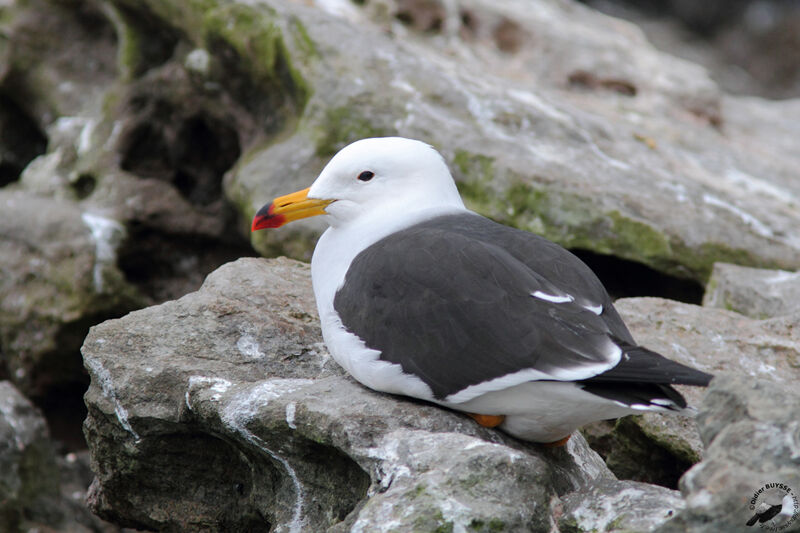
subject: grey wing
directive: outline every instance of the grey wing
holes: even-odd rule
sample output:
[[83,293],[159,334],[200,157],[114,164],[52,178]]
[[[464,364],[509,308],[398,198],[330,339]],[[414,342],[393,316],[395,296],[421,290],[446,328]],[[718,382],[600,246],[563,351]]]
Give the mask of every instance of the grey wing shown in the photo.
[[417,376],[429,385],[437,399],[444,399],[470,386],[524,371],[525,381],[533,379],[580,380],[597,375],[619,363],[621,351],[613,339],[615,333],[604,318],[574,300],[557,302],[532,296],[538,291],[551,296],[561,289],[511,253],[499,242],[490,242],[444,228],[421,225],[383,239],[357,256],[334,300],[334,306],[346,328],[364,341],[367,346],[381,352],[380,359],[401,365],[404,371]]
[[505,250],[563,293],[571,294],[576,298],[575,303],[602,315],[603,321],[615,337],[631,345],[636,345],[632,336],[614,307],[611,299],[602,283],[588,266],[576,256],[561,246],[535,234],[496,223],[483,217],[463,214],[443,217],[431,221],[428,225],[437,227],[448,226],[458,233],[475,237],[487,243],[502,243]]

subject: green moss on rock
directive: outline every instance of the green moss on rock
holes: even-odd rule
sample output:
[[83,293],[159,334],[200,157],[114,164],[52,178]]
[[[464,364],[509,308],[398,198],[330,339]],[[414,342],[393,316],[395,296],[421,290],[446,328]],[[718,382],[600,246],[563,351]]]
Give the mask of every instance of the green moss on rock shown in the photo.
[[413,524],[413,532],[420,532],[445,533],[452,533],[454,529],[454,525],[452,521],[446,520],[441,511],[436,508],[421,508],[419,513]]
[[281,54],[285,53],[282,41],[282,33],[274,20],[275,13],[265,6],[258,10],[243,4],[227,4],[205,12],[203,23],[204,39],[222,38],[243,58],[252,58],[250,69],[253,73],[265,78],[272,77]]
[[221,6],[206,12],[203,21],[203,39],[210,49],[218,49],[220,40],[225,43],[238,55],[240,64],[253,78],[256,83],[264,83],[267,87],[274,86],[282,87],[292,99],[298,108],[302,108],[308,100],[310,89],[305,80],[293,66],[290,55],[284,43],[282,29],[278,24],[273,10],[263,5],[251,6],[237,3]]
[[733,248],[723,243],[715,242],[707,242],[695,247],[688,247],[684,243],[673,241],[672,246],[675,263],[692,277],[705,283],[709,279],[715,262],[722,262],[754,267],[771,269],[792,268],[777,261],[771,261],[753,254],[749,249]]
[[[207,49],[225,65],[224,82],[229,82],[232,75],[243,74],[249,77],[251,87],[247,91],[265,93],[258,96],[276,108],[291,107],[295,113],[304,107],[311,93],[309,85],[296,68],[292,57],[284,41],[284,27],[275,10],[265,4],[221,3],[210,0],[191,0],[184,2],[135,2],[117,0],[118,14],[115,24],[120,38],[120,64],[125,71],[132,72],[141,71],[147,55],[159,39],[170,41],[185,40],[193,46]],[[286,28],[302,56],[313,50],[313,44],[301,24],[295,20]],[[148,33],[154,25],[158,31],[155,36]],[[240,89],[247,84],[236,82]],[[278,109],[279,113],[286,114],[286,109]],[[268,98],[264,95],[274,94],[276,98]],[[175,46],[167,47],[165,54]]]
[[631,420],[636,423],[645,436],[652,440],[653,443],[681,461],[692,464],[699,463],[702,459],[697,450],[693,449],[689,442],[682,435],[669,430],[666,426],[662,426],[641,415],[638,415]]
[[615,210],[607,214],[612,223],[611,233],[616,235],[619,246],[627,249],[627,254],[632,255],[636,254],[648,258],[670,257],[672,252],[668,238],[665,234],[645,222],[628,217]]
[[470,531],[493,533],[507,531],[505,522],[498,518],[492,518],[487,521],[477,519],[473,519],[468,526]]
[[480,154],[474,154],[463,150],[459,150],[454,153],[453,162],[457,175],[457,187],[468,208],[487,215],[492,209],[491,185],[494,177],[494,158]]
[[290,22],[289,29],[292,36],[292,41],[300,54],[302,54],[306,60],[319,58],[319,54],[316,45],[312,39],[307,29],[299,19],[293,18]]
[[315,141],[316,154],[321,157],[329,157],[346,145],[357,140],[365,138],[387,136],[393,133],[360,113],[354,105],[326,109],[321,123],[317,129],[317,133]]
[[[708,242],[692,247],[643,220],[617,210],[601,211],[592,199],[577,193],[534,186],[513,176],[501,175],[493,158],[464,151],[457,151],[452,162],[458,178],[458,188],[468,207],[499,222],[539,234],[568,248],[589,250],[601,254],[609,254],[645,264],[659,271],[675,276],[706,282],[715,263],[720,261],[766,268],[786,268],[786,266],[764,260],[747,250],[734,248],[721,243]],[[498,180],[515,180],[502,191],[498,191]]]

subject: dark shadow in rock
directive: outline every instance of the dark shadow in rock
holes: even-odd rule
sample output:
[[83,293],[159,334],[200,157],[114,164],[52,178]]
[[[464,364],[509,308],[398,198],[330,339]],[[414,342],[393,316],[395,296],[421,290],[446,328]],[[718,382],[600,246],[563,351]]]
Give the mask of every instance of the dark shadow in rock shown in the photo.
[[121,163],[121,168],[144,177],[156,177],[165,181],[171,181],[172,171],[171,156],[167,139],[158,127],[144,121],[133,129],[125,138]]
[[685,27],[702,36],[710,36],[734,22],[745,13],[752,0],[734,0],[699,2],[651,0],[616,0],[612,2],[607,2],[596,0],[581,0],[585,3],[601,11],[605,11],[609,4],[616,4],[625,5],[654,17],[665,18],[672,18],[682,23]]
[[176,173],[173,183],[183,195],[195,204],[206,205],[221,197],[221,181],[224,174],[237,160],[241,152],[237,133],[234,128],[223,122],[199,113],[188,118],[179,125],[174,150],[176,166]]
[[195,235],[172,235],[139,225],[131,225],[128,238],[118,251],[118,266],[129,282],[137,286],[154,304],[177,298],[198,289],[208,274],[223,264],[241,257],[251,257],[256,255],[248,242],[238,235],[232,235],[222,240],[217,240]]
[[138,176],[156,178],[173,184],[183,196],[196,205],[206,206],[220,199],[222,195],[222,179],[224,174],[237,160],[241,152],[238,134],[234,127],[201,111],[182,109],[177,105],[161,99],[145,101],[138,98],[131,101],[132,110],[140,109],[136,124],[127,133],[121,143],[121,168]]
[[127,305],[100,315],[94,315],[63,324],[56,335],[53,350],[41,355],[38,363],[27,378],[30,385],[29,398],[42,412],[47,422],[51,436],[65,452],[86,449],[86,444],[81,427],[87,413],[83,397],[90,384],[89,376],[84,368],[80,348],[91,327],[104,321],[120,317],[131,310]]
[[346,455],[333,447],[307,441],[305,446],[299,448],[304,454],[295,464],[302,464],[307,470],[301,474],[306,484],[310,480],[314,480],[315,486],[314,491],[315,497],[306,504],[309,513],[331,518],[335,521],[343,521],[367,495],[370,484],[370,477],[362,468]]
[[397,2],[397,7],[394,18],[403,24],[412,28],[417,31],[432,33],[440,33],[442,29],[446,15],[446,10],[443,4],[437,1],[423,0],[401,0]]
[[47,388],[42,395],[32,399],[41,410],[47,422],[51,437],[59,444],[61,452],[74,452],[86,449],[87,445],[82,430],[82,424],[87,414],[87,409],[83,397],[89,386],[89,376],[84,372],[82,381],[61,382]]
[[[160,530],[199,530],[220,528],[226,531],[268,532],[274,523],[292,515],[298,483],[303,489],[302,499],[305,515],[319,516],[319,521],[334,524],[345,519],[367,495],[371,479],[357,464],[335,448],[308,441],[297,443],[297,450],[304,454],[302,458],[284,457],[295,469],[290,476],[283,462],[270,460],[275,452],[263,453],[263,446],[271,446],[253,435],[254,450],[243,449],[213,435],[190,431],[144,436],[134,448],[121,449],[105,448],[94,450],[96,476],[103,480],[101,493],[96,484],[89,498],[90,507],[101,517],[122,526]],[[168,516],[159,511],[167,506],[171,511]]]
[[276,53],[271,71],[268,76],[259,76],[250,72],[246,63],[235,49],[224,38],[211,34],[208,39],[208,49],[211,54],[219,59],[219,82],[224,89],[242,108],[247,110],[255,120],[257,129],[268,136],[278,134],[290,119],[300,115],[309,96],[307,88],[303,86],[293,77],[286,49],[280,40],[275,41]]
[[702,303],[704,288],[698,282],[665,274],[640,263],[623,259],[610,255],[605,255],[585,250],[570,250],[594,271],[603,283],[613,299],[629,297],[660,297],[698,305]]
[[[133,456],[120,451],[104,450],[109,455],[95,456],[94,461],[110,460],[94,466],[97,475],[106,479],[104,486],[108,489],[100,495],[90,490],[89,507],[102,518],[121,526],[157,530],[211,530],[220,525],[224,531],[270,531],[271,525],[263,510],[275,506],[274,490],[280,482],[280,474],[274,465],[253,457],[220,438],[203,433],[172,433],[144,438],[137,446]],[[124,459],[127,464],[114,464],[113,453]],[[158,512],[159,509],[169,509],[168,513]]]
[[45,152],[47,145],[47,137],[32,117],[7,94],[0,92],[0,188],[18,180],[22,171],[32,159]]
[[82,200],[90,196],[94,190],[97,184],[97,180],[94,175],[87,173],[82,173],[75,180],[70,183],[70,187],[78,200]]
[[642,431],[629,417],[616,420],[603,421],[593,425],[592,430],[583,432],[588,443],[605,461],[610,470],[621,480],[637,481],[659,485],[677,491],[679,478],[693,466],[693,462],[683,460],[672,451],[660,446],[647,436]]
[[116,6],[131,31],[137,34],[134,38],[136,47],[135,56],[131,54],[127,57],[130,74],[134,77],[139,77],[148,70],[164,64],[172,57],[180,40],[180,33],[174,28],[164,24],[164,19],[156,16],[149,12],[143,3],[137,3],[136,10],[117,2]]

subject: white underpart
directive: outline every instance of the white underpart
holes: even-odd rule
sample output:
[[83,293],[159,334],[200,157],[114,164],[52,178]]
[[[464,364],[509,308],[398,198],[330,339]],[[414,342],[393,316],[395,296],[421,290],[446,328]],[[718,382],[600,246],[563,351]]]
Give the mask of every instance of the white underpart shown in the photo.
[[328,347],[335,360],[351,375],[359,382],[373,389],[394,394],[400,394],[426,400],[433,400],[433,393],[429,386],[419,378],[413,375],[405,373],[400,365],[379,359],[380,351],[368,348],[359,337],[347,331],[343,325],[337,313],[332,310],[324,314],[320,309],[320,315],[323,326],[323,336]]
[[792,494],[790,493],[784,496],[782,500],[782,507],[780,512],[773,520],[777,523],[784,523],[787,519],[792,517],[797,510],[794,504],[794,500]]
[[517,385],[486,393],[469,401],[460,403],[442,402],[445,406],[462,411],[492,415],[505,415],[505,419],[499,428],[521,439],[539,442],[551,442],[559,440],[571,434],[576,428],[593,421],[624,416],[638,411],[632,408],[587,392],[573,382],[541,381],[527,381]]
[[569,303],[574,302],[574,297],[568,294],[564,296],[548,294],[538,290],[530,294],[534,297],[553,303]]

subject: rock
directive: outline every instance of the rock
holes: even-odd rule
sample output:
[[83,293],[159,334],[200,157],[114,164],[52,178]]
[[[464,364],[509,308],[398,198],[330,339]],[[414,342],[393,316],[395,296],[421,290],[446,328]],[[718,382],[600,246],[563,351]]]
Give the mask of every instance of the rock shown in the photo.
[[703,447],[693,419],[681,416],[667,416],[655,414],[648,414],[596,422],[583,427],[582,432],[592,448],[601,455],[609,468],[618,478],[654,484],[667,488],[676,489],[680,477],[694,464],[701,460]]
[[685,508],[685,503],[678,492],[649,484],[628,481],[606,480],[592,486],[591,490],[572,493],[563,498],[563,512],[557,524],[561,533],[580,533],[592,531],[614,532],[651,531],[674,516],[675,512]]
[[128,527],[155,529],[195,529],[316,531],[434,530],[438,528],[477,531],[550,529],[560,495],[590,489],[595,483],[614,478],[579,434],[564,449],[548,450],[479,426],[466,416],[405,398],[376,393],[353,382],[323,349],[307,265],[289,260],[240,259],[213,272],[198,292],[93,327],[82,350],[92,383],[85,399],[90,410],[85,427],[96,479],[89,494],[90,507],[103,518]]
[[[798,314],[788,315],[765,320],[757,320],[729,311],[698,306],[657,298],[631,298],[617,301],[615,305],[638,342],[670,358],[714,374],[738,374],[786,385],[800,381],[800,343],[795,332]],[[694,406],[699,404],[704,390],[697,388],[685,387],[680,389]]]
[[32,159],[45,151],[47,141],[44,134],[23,108],[3,95],[0,99],[0,188],[17,180],[22,171]]
[[83,338],[91,324],[107,318],[120,315],[141,304],[134,290],[126,281],[116,265],[115,248],[124,237],[125,230],[118,222],[99,213],[85,210],[70,202],[4,189],[0,193],[0,202],[4,215],[0,220],[0,264],[5,275],[0,280],[0,344],[3,350],[2,371],[26,394],[41,397],[52,387],[85,381],[79,351]]
[[[568,247],[634,260],[664,272],[705,282],[715,261],[797,269],[800,245],[794,230],[798,223],[797,152],[786,140],[797,138],[798,103],[737,99],[722,95],[702,69],[654,51],[636,28],[570,3],[548,2],[534,11],[524,2],[494,3],[466,0],[457,6],[446,2],[390,2],[327,13],[295,4],[274,4],[274,22],[283,29],[291,62],[312,89],[298,128],[276,141],[253,146],[226,179],[226,193],[246,219],[275,194],[307,187],[329,156],[346,143],[361,137],[398,134],[428,140],[443,152],[470,207],[501,221],[540,233]],[[253,243],[261,253],[287,252],[306,258],[320,226],[300,223],[290,231],[258,234]],[[513,39],[517,45],[495,39],[494,28],[513,27]],[[291,26],[300,23],[309,41],[303,44]],[[431,28],[420,34],[414,28]]]
[[[42,414],[8,381],[0,381],[0,530],[6,532],[46,530],[69,533],[116,532],[117,528],[92,516],[76,496],[84,493],[89,483],[72,474],[71,468],[61,468],[63,460],[57,456]],[[73,466],[78,460],[67,461]]]
[[723,263],[716,263],[703,298],[703,306],[725,309],[759,319],[800,313],[800,273],[751,268]]
[[46,423],[38,410],[7,381],[0,381],[0,529],[7,531],[16,530],[26,520],[50,522],[59,487],[59,474],[54,450],[50,441]]
[[[528,2],[457,1],[303,2],[68,1],[5,2],[0,57],[0,201],[5,208],[0,225],[0,349],[3,355],[0,378],[9,378],[41,405],[58,402],[65,386],[76,398],[86,383],[75,352],[89,325],[142,306],[173,299],[198,288],[205,275],[231,259],[252,254],[248,224],[256,208],[275,195],[307,186],[337,148],[360,137],[399,134],[428,140],[443,152],[470,207],[501,221],[540,233],[570,247],[635,261],[667,274],[705,283],[715,261],[791,270],[798,268],[798,101],[773,102],[725,96],[702,68],[653,50],[636,27],[563,0],[543,0],[533,10]],[[323,510],[309,511],[309,523],[358,523],[349,507],[375,514],[360,495],[362,474],[384,459],[364,459],[345,445],[336,479],[355,480],[342,508],[320,496]],[[321,223],[313,221],[276,232],[261,232],[252,243],[261,253],[308,258]],[[95,487],[96,507],[137,525],[168,523],[169,506],[144,512],[118,505],[110,466]],[[536,502],[588,482],[568,463],[561,468],[535,454],[527,472],[538,472],[542,463],[555,472]],[[742,350],[764,356],[777,375],[797,354],[793,343],[776,340],[757,350],[754,336]],[[261,512],[289,525],[293,510],[271,500],[259,508],[258,492],[248,495],[244,522],[262,525]],[[196,437],[240,466],[240,450],[260,454],[253,443],[234,446],[203,434]],[[294,494],[279,460],[257,462],[285,494]],[[671,444],[664,436],[661,447],[696,461],[700,447],[688,436]],[[631,437],[673,434],[646,417],[627,427]],[[194,515],[199,524],[235,520],[239,503],[211,517],[218,504]],[[762,326],[767,339],[784,339],[791,325],[789,316]],[[295,375],[277,364],[273,379],[323,379],[307,369]],[[183,410],[166,425],[195,436]],[[538,506],[513,524],[537,523],[546,514]],[[208,426],[224,433],[221,415],[209,413]],[[441,424],[459,440],[465,422]],[[128,435],[111,408],[108,426]],[[215,374],[180,374],[181,395],[192,375],[213,378]],[[579,438],[572,453],[590,453]],[[472,518],[489,528],[484,510]],[[431,485],[430,490],[444,497],[446,487]],[[192,494],[174,505],[193,506]],[[380,447],[383,432],[368,443]],[[738,348],[734,336],[721,344]],[[756,374],[760,363],[744,362]],[[488,433],[466,435],[486,441]],[[371,488],[379,477],[367,472]],[[96,290],[97,272],[105,288]],[[404,457],[420,455],[412,446]],[[141,418],[131,417],[134,432]]]
[[800,21],[800,10],[796,5],[778,0],[750,1],[689,2],[681,0],[673,2],[637,2],[593,0],[584,0],[587,4],[608,14],[634,22],[645,31],[649,40],[661,50],[704,66],[727,93],[779,99],[795,98],[799,95],[798,54],[800,42],[797,38]]
[[78,352],[90,325],[146,305],[171,299],[197,289],[208,272],[231,259],[254,253],[237,231],[236,215],[222,193],[222,176],[241,154],[240,142],[253,136],[256,111],[275,102],[267,99],[247,110],[226,92],[227,86],[213,87],[216,75],[257,99],[262,93],[246,84],[249,75],[229,72],[235,59],[210,64],[206,73],[181,66],[187,50],[180,49],[170,23],[110,3],[82,0],[60,3],[37,0],[4,4],[0,55],[0,195],[5,214],[0,224],[0,377],[10,379],[54,420],[54,437],[79,448],[82,437],[79,420],[84,419],[82,396],[88,383]]
[[[241,143],[251,140],[260,129],[265,107],[276,115],[278,98],[269,98],[247,73],[234,72],[238,64],[235,54],[210,61],[206,71],[183,61],[190,54],[170,20],[120,5],[81,0],[62,6],[40,0],[10,5],[4,12],[4,33],[10,43],[0,58],[0,77],[5,101],[26,103],[24,111],[41,134],[28,145],[47,144],[47,151],[10,180],[0,179],[0,186],[20,178],[15,185],[34,194],[82,203],[84,209],[117,221],[126,229],[126,239],[118,244],[119,267],[127,280],[139,290],[144,304],[164,301],[197,289],[206,274],[224,262],[253,252],[236,228],[236,214],[222,195],[222,176],[241,154]],[[224,56],[226,39],[209,29],[207,36]],[[18,119],[14,132],[18,145],[25,125]],[[25,163],[43,150],[30,150]]]
[[[615,305],[636,339],[639,343],[668,357],[716,375],[745,375],[784,384],[800,381],[800,346],[794,333],[797,321],[797,314],[766,320],[755,320],[732,312],[655,298],[630,298],[617,301]],[[705,456],[694,419],[681,417],[664,417],[654,413],[620,419],[617,423],[600,422],[583,429],[590,443],[606,460],[612,471],[620,478],[651,482],[673,488],[684,471]],[[679,387],[691,406],[700,406],[704,390],[696,387]]]
[[[796,496],[800,482],[800,425],[797,415],[800,410],[800,396],[793,387],[740,375],[716,377],[712,382],[697,419],[706,449],[704,460],[689,471],[681,480],[680,489],[686,501],[686,508],[678,512],[675,518],[656,530],[660,533],[682,532],[753,531],[746,524],[766,494],[775,492],[780,502],[790,488],[794,501],[790,497],[786,516],[778,518],[781,522],[768,522],[762,525],[777,531],[800,531],[800,506]],[[768,483],[782,484],[785,488],[767,486]]]
[[28,2],[14,2],[5,7],[4,31],[8,38],[9,46],[1,74],[9,94],[23,96],[19,101],[26,104],[39,127],[43,129],[58,117],[101,116],[105,93],[117,77],[117,38],[113,27],[97,3],[80,0],[66,4],[53,3],[42,0]]

